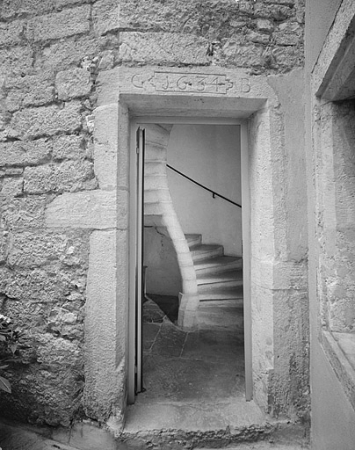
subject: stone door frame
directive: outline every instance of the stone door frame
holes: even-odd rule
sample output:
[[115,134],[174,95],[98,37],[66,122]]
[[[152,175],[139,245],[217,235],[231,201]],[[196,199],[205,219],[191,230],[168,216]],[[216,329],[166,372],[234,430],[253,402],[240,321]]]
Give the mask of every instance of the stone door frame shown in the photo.
[[[120,67],[100,74],[97,82],[98,106],[94,113],[94,166],[100,189],[92,192],[89,200],[79,204],[73,200],[67,201],[68,221],[73,207],[82,211],[84,227],[93,229],[88,280],[85,332],[86,345],[85,362],[86,383],[84,395],[86,408],[100,420],[121,423],[127,400],[127,375],[129,348],[127,321],[129,310],[129,271],[133,270],[129,249],[130,223],[130,179],[132,175],[130,164],[130,120],[137,116],[179,116],[248,119],[251,256],[250,264],[252,325],[252,363],[254,399],[266,412],[271,410],[275,390],[288,391],[288,381],[283,374],[288,371],[289,359],[287,352],[279,350],[284,347],[284,334],[280,330],[280,321],[275,325],[274,318],[283,314],[284,305],[279,293],[293,289],[294,271],[301,270],[287,259],[287,235],[284,190],[279,188],[287,176],[284,169],[284,135],[283,116],[279,109],[280,103],[266,76],[249,76],[244,70],[230,70],[212,67],[195,68],[143,67],[130,68]],[[275,359],[276,352],[281,354]]]

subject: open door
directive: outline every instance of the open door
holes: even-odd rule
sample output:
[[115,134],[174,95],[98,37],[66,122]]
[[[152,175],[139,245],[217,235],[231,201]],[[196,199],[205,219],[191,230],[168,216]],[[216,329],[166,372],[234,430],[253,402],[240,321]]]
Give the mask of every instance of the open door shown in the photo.
[[130,295],[129,318],[129,351],[128,368],[129,372],[128,387],[128,404],[134,403],[136,395],[144,390],[143,386],[142,335],[143,326],[142,319],[142,306],[144,298],[144,272],[143,268],[144,228],[144,171],[145,149],[145,129],[137,128],[138,124],[163,123],[230,125],[239,125],[241,129],[241,176],[243,213],[242,211],[243,269],[244,324],[245,374],[245,399],[249,402],[253,397],[251,340],[252,336],[251,323],[250,274],[250,200],[248,170],[249,161],[247,135],[247,123],[239,120],[196,119],[168,118],[136,118],[132,126],[131,182],[130,186],[131,200],[130,239]]
[[136,155],[135,162],[132,166],[131,175],[136,182],[132,193],[131,202],[131,252],[132,250],[131,265],[130,295],[129,314],[129,332],[130,334],[128,396],[128,403],[133,404],[136,394],[143,391],[143,339],[142,310],[144,291],[143,257],[144,241],[144,166],[145,144],[145,129],[137,128],[135,136],[136,141],[135,143]]

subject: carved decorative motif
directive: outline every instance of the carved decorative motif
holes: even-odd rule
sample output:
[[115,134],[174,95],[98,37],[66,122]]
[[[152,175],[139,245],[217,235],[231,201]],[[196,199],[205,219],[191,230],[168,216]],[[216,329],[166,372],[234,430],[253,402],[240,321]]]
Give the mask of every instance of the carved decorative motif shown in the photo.
[[133,86],[140,89],[153,89],[158,92],[168,92],[218,94],[224,95],[233,87],[241,93],[248,93],[251,89],[250,83],[248,78],[239,78],[235,83],[229,79],[223,74],[208,74],[198,73],[176,72],[160,72],[156,71],[152,74],[137,74],[132,77],[131,80]]

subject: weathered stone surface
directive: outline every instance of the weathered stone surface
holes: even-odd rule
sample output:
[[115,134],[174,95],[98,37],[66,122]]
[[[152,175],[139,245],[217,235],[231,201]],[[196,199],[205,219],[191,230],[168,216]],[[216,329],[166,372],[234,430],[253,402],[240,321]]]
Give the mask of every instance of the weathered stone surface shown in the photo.
[[44,135],[54,135],[63,132],[73,132],[80,129],[81,125],[80,104],[76,102],[72,102],[65,104],[64,109],[54,105],[46,107],[30,108],[19,111],[14,114],[11,124],[16,133],[20,136],[30,138],[40,137]]
[[60,228],[58,227],[71,228],[108,229],[116,227],[122,229],[127,229],[128,199],[128,193],[124,191],[108,191],[95,190],[95,191],[64,194],[58,197],[46,207],[46,226],[53,228]]
[[192,35],[179,35],[167,33],[146,33],[122,32],[120,35],[120,42],[119,57],[122,62],[137,62],[149,64],[200,64],[205,64],[210,61],[207,55],[208,41],[203,38],[197,38]]
[[84,269],[87,267],[88,255],[88,245],[86,245],[87,236],[81,232],[74,233],[74,232],[61,233],[42,231],[37,233],[31,232],[25,232],[12,234],[10,240],[10,246],[8,252],[8,261],[12,267],[32,268],[46,265],[56,261],[67,267],[79,266]]
[[33,50],[29,45],[25,47],[16,47],[8,48],[0,50],[0,74],[6,76],[12,73],[15,74],[28,73],[31,69],[33,61]]
[[25,21],[18,20],[8,23],[0,23],[0,46],[11,45],[15,45],[20,43],[25,27]]
[[5,262],[6,258],[7,244],[7,239],[8,233],[3,231],[4,230],[0,230],[0,262],[1,264]]
[[[120,399],[122,402],[122,393],[117,390],[118,375],[115,370],[123,357],[122,339],[117,339],[117,324],[116,307],[117,300],[116,296],[117,270],[125,270],[123,266],[118,268],[115,255],[117,250],[116,243],[116,230],[111,231],[93,231],[90,240],[90,262],[88,276],[85,332],[86,340],[86,353],[89,363],[85,368],[85,409],[90,417],[95,417],[99,420],[106,420],[113,412],[112,408]],[[128,285],[121,286],[121,292],[126,292]],[[104,333],[99,329],[103,326],[106,328]],[[121,328],[120,333],[123,338],[122,331]],[[112,370],[107,370],[108,366]]]
[[42,105],[52,101],[54,98],[53,75],[50,71],[41,75],[18,76],[6,79],[6,89],[9,89],[6,99],[6,106],[9,111],[14,111],[22,107]]
[[39,321],[44,327],[46,326],[41,317],[36,317],[36,308],[31,306],[31,301],[33,304],[42,303],[55,303],[60,302],[64,303],[71,302],[71,295],[75,302],[77,299],[76,292],[83,294],[86,286],[86,267],[80,268],[67,267],[58,263],[53,263],[47,266],[32,268],[18,268],[10,271],[4,276],[3,281],[2,293],[8,297],[15,300],[26,302],[30,302],[28,306],[32,309],[31,313],[27,320]]
[[2,221],[3,225],[10,229],[27,228],[38,228],[43,226],[44,222],[44,217],[46,197],[42,196],[32,196],[27,198],[9,199],[10,200],[3,199],[2,204]]
[[92,13],[94,28],[95,32],[99,35],[103,35],[108,32],[118,30],[119,26],[119,3],[115,0],[99,0],[93,5],[93,9]]
[[263,31],[270,32],[274,29],[273,23],[270,20],[266,19],[258,19],[256,22],[256,26],[259,31]]
[[94,179],[93,164],[88,161],[65,161],[57,165],[52,164],[43,166],[33,167],[27,167],[24,172],[24,192],[32,194],[38,194],[52,192],[58,193],[68,191],[72,192],[84,189],[94,189],[96,186],[96,180]]
[[262,33],[258,33],[254,31],[251,31],[247,36],[247,40],[251,41],[252,42],[263,44],[267,44],[270,40],[270,36],[267,34]]
[[71,160],[76,159],[82,159],[87,155],[87,151],[85,142],[81,136],[71,135],[65,135],[53,140],[53,151],[52,155],[54,160],[62,160],[67,159]]
[[9,143],[0,143],[0,166],[11,166],[13,165],[18,166],[35,165],[44,162],[49,158],[51,151],[51,142],[45,139],[40,139],[33,141],[17,141]]
[[272,50],[272,54],[277,64],[282,66],[291,67],[300,66],[303,60],[303,56],[298,50],[293,47],[277,47]]
[[89,31],[89,21],[90,7],[85,5],[79,7],[66,10],[60,12],[37,17],[28,21],[27,36],[29,40],[38,41],[44,41],[58,39],[70,36],[77,34],[81,34]]
[[59,72],[56,77],[56,88],[59,100],[69,100],[73,98],[89,95],[92,87],[92,82],[90,79],[90,73],[88,70],[79,68],[74,68],[65,71]]
[[112,189],[116,187],[117,183],[118,131],[118,105],[109,105],[109,106],[96,109],[95,114],[95,132],[94,137],[95,141],[94,154],[94,164],[95,174],[98,179],[99,185],[101,189]]
[[15,16],[19,16],[33,14],[41,14],[50,12],[56,9],[61,9],[62,7],[69,6],[77,4],[90,3],[92,0],[56,0],[54,3],[53,0],[3,0],[0,6],[0,16],[6,19]]
[[226,43],[222,50],[223,55],[229,63],[236,65],[240,67],[261,66],[263,63],[262,54],[264,49],[260,46],[244,46],[232,40]]
[[2,183],[2,187],[0,193],[0,195],[8,197],[15,197],[21,195],[23,191],[23,182],[22,178],[5,178]]
[[277,44],[284,45],[296,45],[302,42],[303,33],[303,29],[301,27],[296,21],[292,23],[284,23],[278,26],[277,30],[274,32],[273,36]]
[[279,5],[269,5],[262,2],[257,2],[254,7],[254,12],[256,17],[265,18],[269,18],[274,20],[279,21],[285,20],[292,16],[293,12],[292,8],[287,6]]

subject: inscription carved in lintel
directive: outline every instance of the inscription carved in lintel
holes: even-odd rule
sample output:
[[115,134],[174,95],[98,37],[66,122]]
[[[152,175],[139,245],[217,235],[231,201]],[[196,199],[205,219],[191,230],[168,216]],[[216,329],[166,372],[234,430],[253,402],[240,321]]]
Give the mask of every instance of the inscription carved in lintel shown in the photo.
[[238,92],[246,94],[251,90],[249,79],[242,77],[233,82],[224,74],[211,74],[195,73],[173,72],[161,72],[155,71],[154,74],[147,76],[148,75],[137,74],[132,77],[131,81],[134,87],[141,89],[152,89],[158,92],[202,93],[226,95],[228,91],[234,87]]

